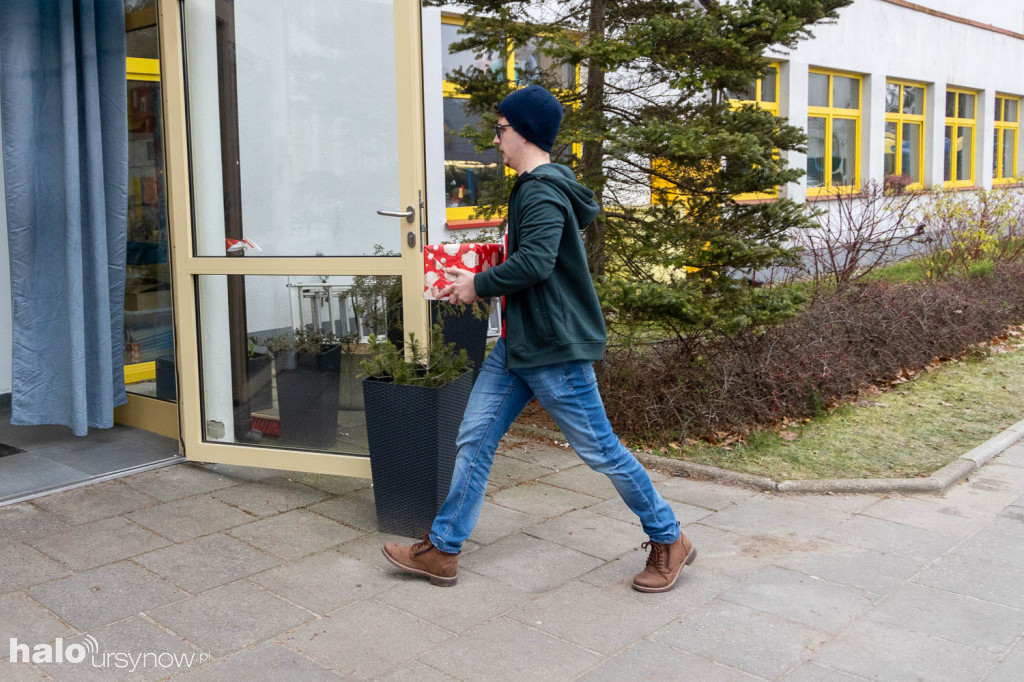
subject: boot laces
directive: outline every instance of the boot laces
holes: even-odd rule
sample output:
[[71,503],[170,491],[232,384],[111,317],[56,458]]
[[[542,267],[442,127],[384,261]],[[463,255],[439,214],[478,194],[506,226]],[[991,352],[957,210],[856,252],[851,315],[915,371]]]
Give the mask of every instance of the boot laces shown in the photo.
[[411,549],[413,556],[419,556],[433,549],[434,547],[429,538],[429,534],[425,533],[421,536],[420,541],[413,545]]
[[644,549],[650,548],[650,553],[647,560],[646,565],[661,570],[665,570],[667,561],[667,546],[661,543],[651,541],[642,543],[641,548]]

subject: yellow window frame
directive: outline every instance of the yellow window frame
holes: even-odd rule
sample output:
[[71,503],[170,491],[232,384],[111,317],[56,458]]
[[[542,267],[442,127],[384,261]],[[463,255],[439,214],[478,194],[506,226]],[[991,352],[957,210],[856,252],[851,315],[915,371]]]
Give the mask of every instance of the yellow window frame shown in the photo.
[[[777,118],[779,114],[780,76],[780,64],[776,62],[771,62],[768,67],[774,69],[774,82],[775,102],[766,102],[763,98],[763,84],[764,78],[757,78],[755,84],[755,100],[747,100],[730,98],[729,103],[734,109],[746,105],[753,105],[771,113]],[[738,194],[733,198],[737,201],[770,201],[778,198],[778,188],[771,192],[752,192]],[[652,181],[652,188],[655,181],[664,182],[654,177]],[[773,157],[778,158],[777,152],[773,152]]]
[[[855,193],[859,191],[861,180],[861,129],[863,98],[863,79],[861,75],[847,72],[812,68],[808,70],[809,74],[823,75],[828,77],[828,106],[807,106],[808,117],[825,118],[824,185],[820,187],[807,187],[807,194],[809,198],[823,197],[836,192]],[[834,120],[851,120],[855,122],[854,167],[853,185],[832,185],[833,170],[832,165],[832,133]],[[834,76],[857,80],[859,106],[855,109],[833,107],[834,88],[833,83]]]
[[[477,206],[446,207],[446,219],[450,224],[454,221],[474,221],[478,219]],[[508,39],[504,55],[505,65],[505,76],[508,82],[515,83],[516,75],[515,49],[512,41]],[[463,94],[455,84],[445,79],[443,83],[443,97],[454,99],[469,99],[468,95]],[[443,14],[441,18],[441,24],[460,26],[465,26],[465,18],[459,15]],[[580,86],[580,67],[578,64],[575,68],[574,78],[575,88],[578,93]],[[581,147],[580,143],[574,143],[572,147],[574,155],[579,156],[581,152]],[[506,167],[503,170],[506,177],[514,175],[512,170]]]
[[127,80],[160,82],[160,64],[158,59],[138,58],[128,57],[126,60],[126,70]]
[[[903,123],[919,123],[918,157],[919,181],[907,185],[906,189],[916,190],[924,188],[925,130],[925,120],[927,112],[927,90],[925,84],[909,81],[894,79],[887,79],[886,85],[899,85],[898,112],[886,112],[885,123],[896,123],[895,150],[895,176],[903,175],[903,156],[901,152],[903,141]],[[923,94],[922,115],[903,113],[904,91],[906,87],[920,88]],[[883,145],[886,143],[883,133]]]
[[[975,187],[975,158],[978,141],[976,133],[977,129],[978,91],[961,88],[947,87],[946,93],[956,95],[965,94],[974,97],[973,118],[963,118],[959,116],[959,96],[954,98],[954,117],[946,116],[944,126],[952,126],[950,140],[950,166],[949,181],[943,179],[942,187]],[[971,141],[972,147],[968,156],[970,160],[970,171],[969,178],[965,180],[955,180],[958,174],[957,155],[952,147],[959,136],[958,133],[961,128],[968,128],[971,132]]]
[[[993,184],[1011,184],[1017,182],[1018,166],[1018,152],[1020,141],[1019,135],[1021,98],[1016,96],[996,94],[996,106],[997,114],[994,124],[995,145],[993,165]],[[1014,135],[1014,142],[1012,152],[1012,168],[1008,170],[1002,167],[1005,145],[1005,131],[1012,131]],[[1011,101],[1016,103],[1016,119],[1012,121],[1006,121],[1007,104]]]

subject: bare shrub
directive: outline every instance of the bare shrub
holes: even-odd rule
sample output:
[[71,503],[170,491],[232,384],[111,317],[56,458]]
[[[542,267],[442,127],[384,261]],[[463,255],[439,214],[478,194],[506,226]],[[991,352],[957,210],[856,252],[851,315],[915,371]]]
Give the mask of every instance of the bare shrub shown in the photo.
[[758,333],[742,333],[731,337],[697,338],[640,346],[610,348],[599,374],[609,416],[620,435],[639,439],[673,440],[714,436],[723,432],[744,432],[753,427],[817,414],[826,403],[850,397],[872,383],[887,383],[906,370],[917,371],[939,358],[958,357],[973,345],[990,339],[1008,326],[1024,321],[1024,264],[1001,264],[987,276],[918,283],[861,282],[813,299],[799,316]]
[[863,185],[859,194],[837,191],[830,197],[828,210],[811,208],[819,227],[805,230],[796,237],[805,251],[807,270],[817,290],[824,286],[841,288],[865,276],[877,267],[910,253],[909,246],[919,232],[916,207],[918,194],[905,192],[902,186],[889,182],[885,186],[873,180]]

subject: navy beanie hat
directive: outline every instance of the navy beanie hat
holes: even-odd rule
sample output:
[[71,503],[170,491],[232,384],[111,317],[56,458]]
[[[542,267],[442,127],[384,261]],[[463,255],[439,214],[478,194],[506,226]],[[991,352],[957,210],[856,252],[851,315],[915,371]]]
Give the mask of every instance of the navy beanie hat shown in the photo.
[[512,92],[501,101],[497,108],[520,135],[546,152],[550,152],[560,127],[563,114],[562,105],[549,91],[538,85],[531,85],[525,88]]

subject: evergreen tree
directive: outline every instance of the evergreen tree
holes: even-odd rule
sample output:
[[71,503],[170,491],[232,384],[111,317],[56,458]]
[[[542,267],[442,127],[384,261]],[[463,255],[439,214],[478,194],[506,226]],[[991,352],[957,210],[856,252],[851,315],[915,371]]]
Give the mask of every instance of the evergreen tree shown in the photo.
[[[794,309],[786,293],[752,288],[746,278],[752,271],[793,262],[797,256],[786,247],[788,233],[808,226],[801,207],[788,199],[759,203],[737,203],[735,196],[745,193],[775,193],[780,186],[798,179],[804,171],[787,167],[779,152],[804,151],[805,133],[755,106],[733,107],[725,93],[747,87],[767,71],[766,51],[792,49],[818,23],[836,20],[838,10],[853,0],[562,0],[542,2],[471,0],[459,4],[468,12],[463,38],[450,49],[502,54],[509,46],[536,46],[540,64],[516,63],[516,83],[509,83],[501,69],[460,68],[446,77],[470,97],[470,107],[482,116],[480,128],[463,131],[482,149],[491,145],[494,105],[513,88],[536,82],[559,94],[566,111],[555,159],[572,164],[583,182],[595,191],[604,212],[585,234],[593,276],[608,317],[626,325],[647,325],[679,338],[706,329],[729,331],[777,320]],[[510,184],[506,179],[485,191],[484,198],[494,212],[506,201]],[[579,73],[578,85],[564,74]]]

